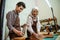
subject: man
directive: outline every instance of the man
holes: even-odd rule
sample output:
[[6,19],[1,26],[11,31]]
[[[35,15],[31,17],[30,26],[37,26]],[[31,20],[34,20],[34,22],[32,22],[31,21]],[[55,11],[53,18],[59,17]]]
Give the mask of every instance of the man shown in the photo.
[[16,37],[21,36],[19,37],[23,36],[23,32],[21,32],[20,26],[19,13],[23,11],[24,8],[26,8],[24,3],[22,2],[18,2],[16,5],[16,6],[15,10],[13,10],[7,13],[6,17],[7,21],[7,25],[9,29],[9,35],[11,40]]
[[[39,39],[39,34],[41,26],[38,16],[38,8],[36,7],[34,8],[33,8],[31,13],[28,17],[27,21],[28,29],[27,33],[28,37],[27,40],[31,40],[30,38],[32,34],[35,38]],[[40,38],[44,37],[41,35],[40,35],[41,37]],[[31,39],[33,40],[35,39]]]

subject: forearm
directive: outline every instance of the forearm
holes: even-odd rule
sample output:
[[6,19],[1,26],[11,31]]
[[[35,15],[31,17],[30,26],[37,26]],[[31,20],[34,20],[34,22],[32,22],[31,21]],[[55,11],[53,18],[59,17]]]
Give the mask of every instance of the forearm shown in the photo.
[[37,28],[38,34],[40,32],[42,25],[41,25],[39,20],[38,19]]
[[33,29],[30,27],[28,27],[27,29],[32,35],[34,33]]
[[17,31],[14,27],[12,31],[16,34],[18,33],[18,29]]

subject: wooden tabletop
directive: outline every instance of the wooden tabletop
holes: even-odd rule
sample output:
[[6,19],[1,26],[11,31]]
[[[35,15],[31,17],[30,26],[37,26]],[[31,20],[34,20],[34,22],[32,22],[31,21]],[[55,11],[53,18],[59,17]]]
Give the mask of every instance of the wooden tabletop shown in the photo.
[[25,37],[17,37],[12,40],[25,40]]
[[[25,40],[27,38],[25,37],[17,37],[12,40]],[[54,35],[51,34],[49,35],[44,35],[47,37],[52,37]],[[40,34],[49,34],[46,32],[40,32]],[[30,38],[34,38],[31,40],[35,39],[33,36]]]

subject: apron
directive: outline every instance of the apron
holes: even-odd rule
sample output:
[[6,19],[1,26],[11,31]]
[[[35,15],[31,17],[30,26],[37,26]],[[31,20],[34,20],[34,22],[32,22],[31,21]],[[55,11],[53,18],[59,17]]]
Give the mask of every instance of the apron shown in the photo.
[[[37,24],[37,20],[35,21],[33,21],[32,28],[35,33],[37,33],[37,26],[36,28]],[[31,38],[31,34],[27,29],[27,34],[28,38],[25,40],[31,40],[30,36]]]

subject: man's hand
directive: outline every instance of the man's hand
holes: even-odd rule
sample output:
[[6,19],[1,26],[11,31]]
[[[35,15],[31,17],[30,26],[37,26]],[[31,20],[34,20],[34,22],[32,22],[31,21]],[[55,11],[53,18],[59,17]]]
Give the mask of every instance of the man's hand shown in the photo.
[[20,31],[19,31],[14,28],[13,31],[13,32],[19,36],[23,36],[24,33]]
[[20,31],[17,31],[17,35],[19,36],[23,36],[24,33]]

